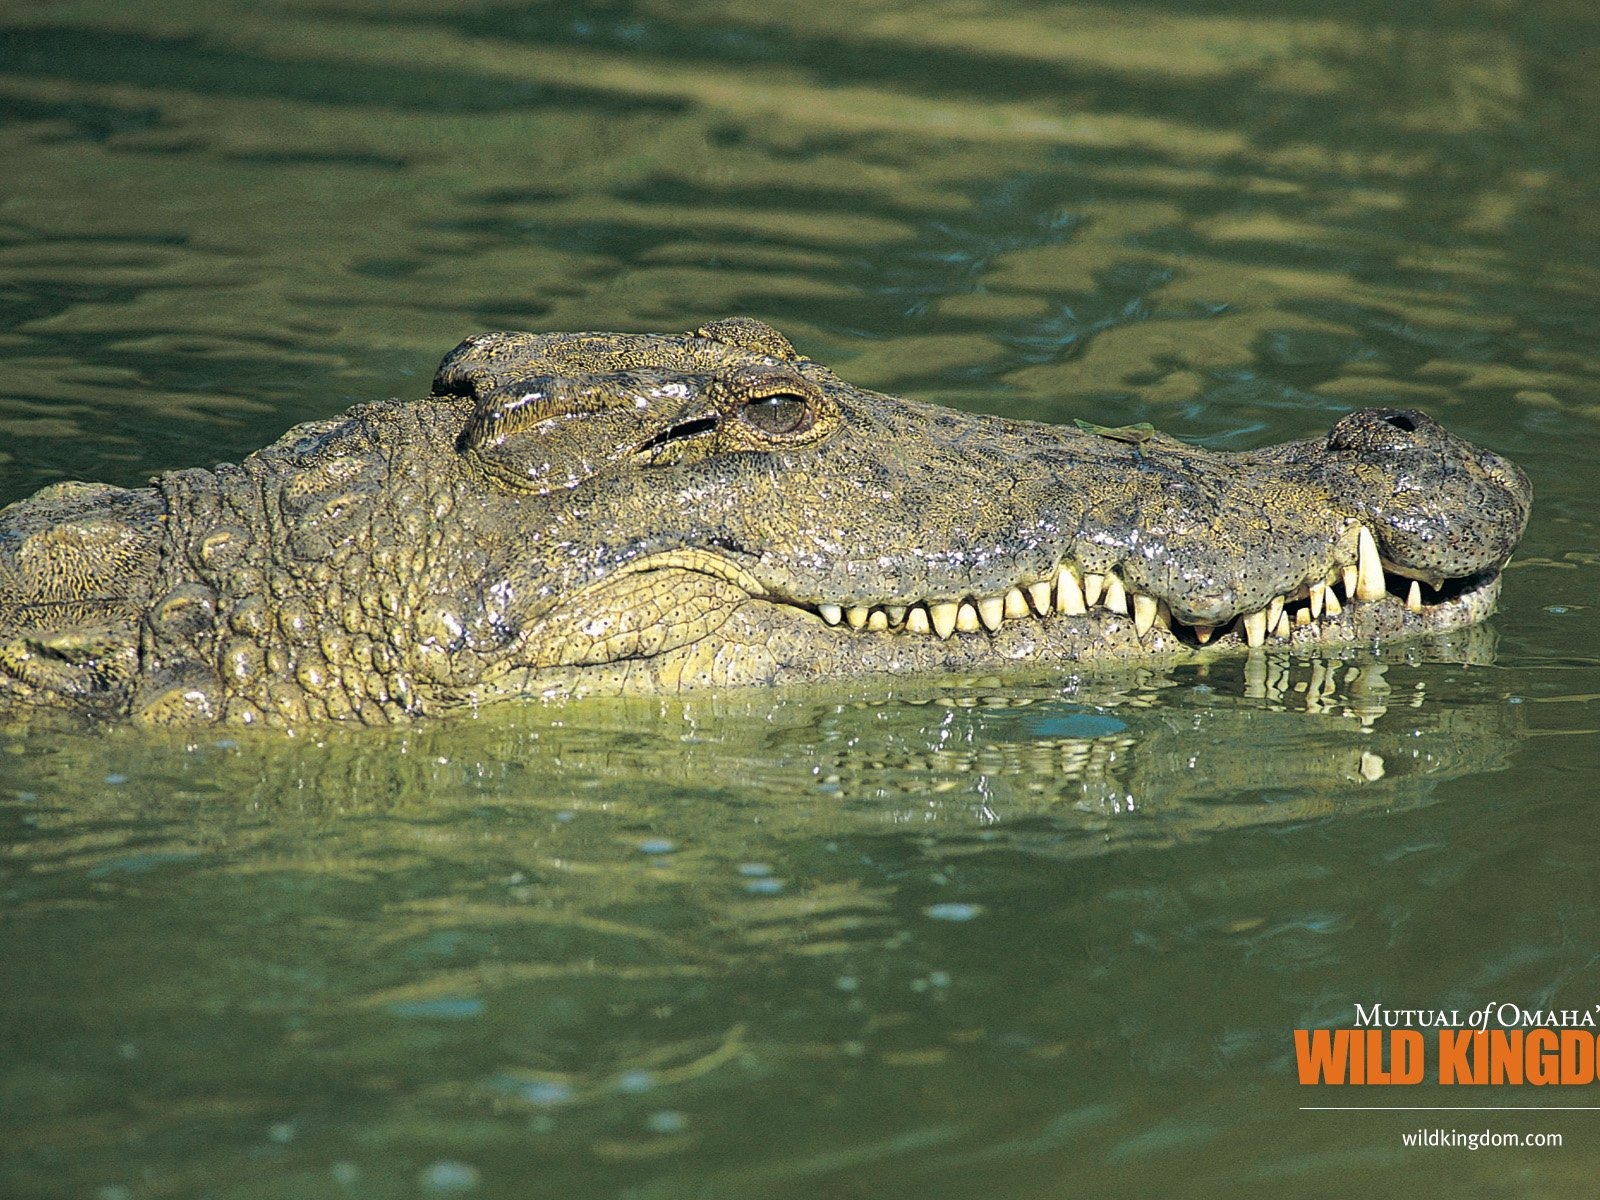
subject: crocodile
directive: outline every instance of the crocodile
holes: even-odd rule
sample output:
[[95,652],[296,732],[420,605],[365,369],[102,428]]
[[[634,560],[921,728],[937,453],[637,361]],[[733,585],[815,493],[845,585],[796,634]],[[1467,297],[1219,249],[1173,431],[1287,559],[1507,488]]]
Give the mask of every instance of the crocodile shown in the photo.
[[1521,469],[1408,408],[1350,411],[1323,436],[1242,452],[1214,452],[1141,426],[1058,426],[950,410],[856,388],[800,353],[773,327],[737,316],[683,334],[491,333],[468,338],[443,359],[427,399],[360,404],[339,417],[302,424],[240,463],[162,473],[145,489],[62,482],[0,510],[0,714],[54,711],[155,724],[222,722],[290,727],[334,720],[382,724],[515,698],[674,691],[908,673],[991,671],[1002,664],[1082,664],[1299,646],[1363,643],[1456,629],[1488,616],[1529,514],[1532,488]]

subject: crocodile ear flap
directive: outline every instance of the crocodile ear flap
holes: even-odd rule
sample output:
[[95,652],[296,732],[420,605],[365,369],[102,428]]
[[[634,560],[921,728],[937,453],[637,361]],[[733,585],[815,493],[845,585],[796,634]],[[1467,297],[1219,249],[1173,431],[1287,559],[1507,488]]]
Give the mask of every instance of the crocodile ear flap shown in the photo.
[[695,336],[718,342],[734,348],[768,356],[783,361],[791,362],[798,361],[799,356],[785,336],[774,328],[758,320],[748,317],[730,317],[711,321],[699,327],[695,332]]
[[467,337],[446,355],[437,369],[432,386],[433,396],[483,397],[499,388],[518,375],[528,375],[530,367],[536,371],[550,338],[546,336],[515,332],[490,332]]
[[515,491],[541,495],[572,488],[613,465],[628,459],[652,433],[646,410],[612,388],[596,386],[594,382],[557,376],[538,376],[512,381],[480,398],[457,443],[457,449],[503,486]]

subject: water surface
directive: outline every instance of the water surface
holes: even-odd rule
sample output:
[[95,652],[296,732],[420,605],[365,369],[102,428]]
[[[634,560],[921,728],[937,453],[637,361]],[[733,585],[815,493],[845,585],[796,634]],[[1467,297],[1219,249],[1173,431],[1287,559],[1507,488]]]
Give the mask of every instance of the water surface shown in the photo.
[[[1296,1085],[1291,1030],[1349,1023],[1354,1008],[1600,1005],[1595,820],[1600,643],[1589,616],[1600,546],[1599,16],[1577,1],[1132,3],[573,4],[79,0],[0,16],[0,503],[69,477],[136,485],[158,470],[239,458],[292,425],[374,397],[421,395],[437,359],[464,335],[490,328],[686,330],[720,314],[758,315],[855,383],[1017,417],[1156,425],[1222,449],[1313,435],[1362,404],[1416,405],[1526,466],[1537,513],[1490,627],[1439,643],[1110,672],[928,680],[660,700],[541,704],[406,730],[174,735],[37,728],[0,733],[0,1191],[23,1197],[1102,1195],[1589,1195],[1600,1164],[1600,1112],[1304,1113],[1333,1092]],[[1422,1088],[1360,1103],[1583,1106],[1593,1088]],[[1405,1149],[1418,1126],[1562,1133],[1561,1149]]]

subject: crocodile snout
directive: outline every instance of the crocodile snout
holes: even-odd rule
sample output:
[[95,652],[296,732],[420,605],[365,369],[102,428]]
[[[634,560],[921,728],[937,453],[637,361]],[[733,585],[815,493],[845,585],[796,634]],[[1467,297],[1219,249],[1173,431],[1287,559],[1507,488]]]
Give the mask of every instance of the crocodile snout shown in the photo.
[[1428,415],[1415,409],[1373,408],[1350,413],[1335,424],[1326,441],[1333,488],[1356,506],[1372,529],[1387,569],[1437,585],[1440,579],[1466,577],[1502,567],[1522,537],[1531,507],[1532,489],[1528,478],[1515,464],[1450,432]]

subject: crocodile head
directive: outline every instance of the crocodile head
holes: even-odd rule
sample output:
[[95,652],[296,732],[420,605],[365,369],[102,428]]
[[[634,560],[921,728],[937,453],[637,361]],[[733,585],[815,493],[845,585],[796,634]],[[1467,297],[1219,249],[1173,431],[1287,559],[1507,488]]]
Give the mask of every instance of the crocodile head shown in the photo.
[[427,401],[362,405],[340,418],[301,426],[239,464],[165,474],[148,490],[61,484],[0,512],[0,710],[58,708],[151,721],[384,721],[519,696],[641,691],[1205,653],[1270,644],[1351,643],[1449,630],[1486,616],[1529,513],[1530,486],[1518,468],[1407,409],[1350,413],[1324,437],[1246,453],[1212,453],[1141,427],[1060,427],[959,413],[857,389],[797,353],[779,333],[755,321],[731,318],[682,336],[499,333],[470,338],[444,360]]
[[1198,449],[1147,428],[1066,428],[955,412],[857,389],[795,351],[780,333],[752,320],[733,318],[682,336],[488,334],[467,340],[442,362],[434,395],[470,401],[456,444],[464,465],[521,531],[523,558],[504,561],[497,624],[517,629],[516,646],[468,686],[473,693],[656,689],[909,671],[970,670],[1007,662],[1081,662],[1235,645],[1345,643],[1447,630],[1485,617],[1529,513],[1531,489],[1520,469],[1411,410],[1371,409],[1348,414],[1324,437],[1237,455]]

